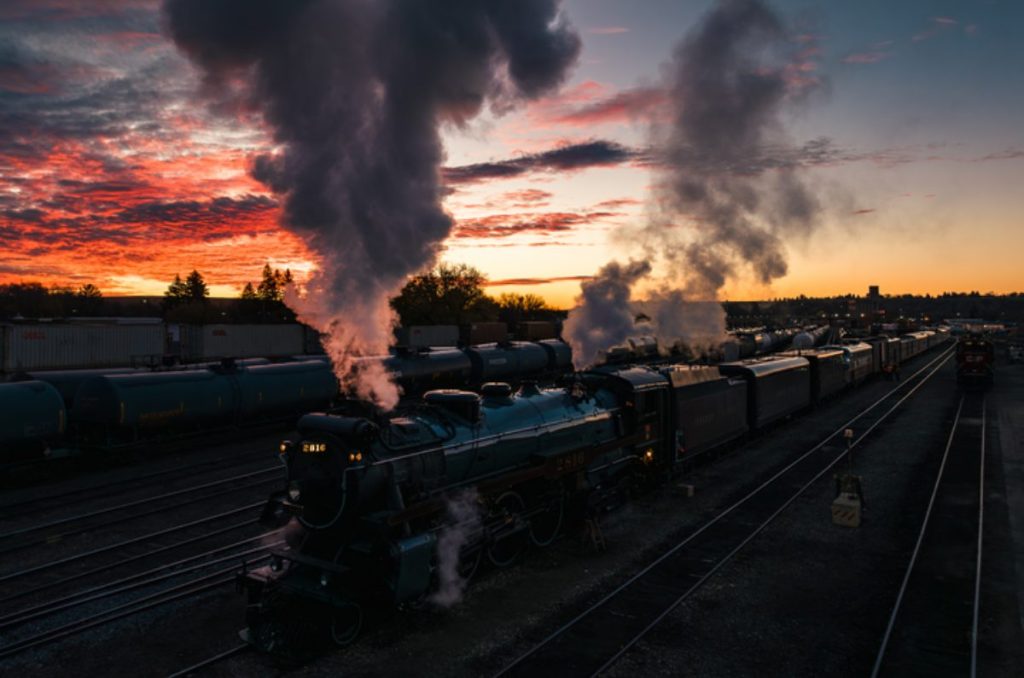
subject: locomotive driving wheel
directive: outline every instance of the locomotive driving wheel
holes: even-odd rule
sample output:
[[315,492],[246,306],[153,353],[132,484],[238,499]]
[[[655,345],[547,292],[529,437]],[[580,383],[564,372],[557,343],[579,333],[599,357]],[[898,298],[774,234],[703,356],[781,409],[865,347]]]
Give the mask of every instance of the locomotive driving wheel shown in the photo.
[[479,546],[469,545],[461,547],[459,555],[459,562],[457,568],[457,572],[460,578],[464,581],[469,581],[477,571],[483,555],[483,548]]
[[331,624],[331,638],[336,645],[342,647],[349,645],[358,637],[363,621],[363,613],[361,608],[358,604],[350,602],[342,606],[336,606],[332,613]]
[[521,518],[525,508],[525,503],[519,493],[508,491],[498,497],[494,503],[489,522],[493,542],[487,551],[488,558],[496,567],[506,567],[514,563],[526,548],[529,542],[528,527]]
[[545,547],[551,544],[557,537],[562,527],[565,505],[565,494],[563,488],[559,485],[547,493],[541,495],[534,503],[529,520],[529,534],[531,542],[538,547]]

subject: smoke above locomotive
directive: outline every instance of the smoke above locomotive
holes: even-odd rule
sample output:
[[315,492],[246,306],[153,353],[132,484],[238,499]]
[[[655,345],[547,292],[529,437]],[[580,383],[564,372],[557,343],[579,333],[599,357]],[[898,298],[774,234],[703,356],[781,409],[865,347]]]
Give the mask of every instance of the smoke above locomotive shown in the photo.
[[441,125],[464,125],[488,104],[498,112],[558,87],[577,58],[581,40],[561,13],[559,0],[409,2],[366,0],[164,0],[166,28],[181,51],[203,70],[206,92],[219,109],[236,103],[260,113],[273,136],[277,150],[255,158],[250,172],[283,200],[282,226],[299,235],[318,260],[319,267],[302,289],[287,300],[303,320],[329,335],[328,346],[337,373],[356,394],[389,409],[398,401],[398,390],[379,363],[352,364],[354,355],[380,355],[390,343],[394,317],[388,303],[409,277],[433,265],[453,222],[444,210],[440,168],[445,156],[440,134]]
[[[787,273],[784,238],[811,232],[820,213],[820,205],[801,177],[799,155],[787,140],[782,121],[784,110],[807,102],[808,94],[820,84],[812,59],[817,53],[812,35],[791,35],[780,18],[760,0],[721,0],[679,44],[663,71],[668,110],[660,110],[651,125],[650,161],[656,174],[648,218],[642,226],[626,229],[622,242],[639,243],[638,255],[626,265],[611,261],[585,284],[564,329],[578,367],[593,364],[599,353],[636,333],[633,318],[641,312],[651,320],[648,332],[657,336],[662,346],[681,342],[697,348],[720,340],[725,332],[725,311],[715,302],[728,279],[748,271],[764,285]],[[640,288],[647,294],[643,302],[635,299]]]

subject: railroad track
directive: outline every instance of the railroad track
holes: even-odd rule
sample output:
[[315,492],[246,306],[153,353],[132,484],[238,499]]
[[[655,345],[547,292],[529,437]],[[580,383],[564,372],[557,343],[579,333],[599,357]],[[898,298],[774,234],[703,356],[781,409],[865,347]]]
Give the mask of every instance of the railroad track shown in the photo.
[[69,537],[164,513],[208,499],[220,499],[226,494],[280,482],[281,467],[278,465],[223,479],[93,510],[0,533],[0,556],[36,546],[55,543]]
[[984,522],[984,480],[987,413],[984,397],[980,394],[965,394],[960,400],[925,514],[874,663],[872,676],[947,675],[976,676],[978,663],[978,624],[981,587]]
[[[0,659],[56,642],[99,626],[142,613],[163,605],[187,599],[231,583],[243,562],[247,566],[257,565],[269,559],[269,550],[283,545],[285,541],[276,539],[280,531],[275,530],[166,564],[23,609],[0,617],[0,629],[5,637],[18,636],[10,630],[28,626],[31,631],[0,646]],[[63,619],[73,615],[68,612],[75,608],[84,608],[75,619],[39,629],[41,619],[58,615]],[[241,549],[254,543],[258,546]],[[215,565],[223,567],[210,571]],[[193,576],[182,581],[186,574]]]
[[[932,377],[955,353],[951,347],[808,450],[796,457],[759,486],[678,542],[629,579],[519,656],[499,672],[499,676],[564,675],[568,676],[597,675],[609,668],[680,604],[690,597],[807,490],[825,476]],[[856,424],[861,433],[846,446],[843,442],[843,432]]]
[[207,478],[222,470],[253,470],[238,467],[264,462],[258,466],[265,468],[269,455],[265,448],[247,453],[235,454],[210,459],[206,458],[190,464],[183,464],[148,472],[128,475],[118,479],[63,491],[45,493],[34,489],[29,498],[0,504],[0,521],[35,515],[51,506],[66,507],[106,497],[121,490],[136,491],[143,488],[160,487],[196,476]]
[[[112,543],[85,541],[85,548],[64,549],[64,553],[0,573],[0,659],[53,643],[93,628],[201,594],[231,582],[242,563],[257,564],[266,560],[270,548],[281,545],[274,532],[252,535],[258,523],[255,514],[265,501],[251,503],[246,495],[226,502],[225,495],[279,481],[280,465],[267,468],[164,493],[141,500],[133,500],[8,531],[0,535],[0,553],[21,551],[32,545],[55,543],[74,533],[88,538],[105,528],[147,515],[161,518],[180,506],[191,506],[201,501],[219,501],[216,512],[207,510],[197,518],[170,523],[165,519],[143,533],[122,532]],[[210,539],[221,538],[236,532],[231,544],[210,544]]]

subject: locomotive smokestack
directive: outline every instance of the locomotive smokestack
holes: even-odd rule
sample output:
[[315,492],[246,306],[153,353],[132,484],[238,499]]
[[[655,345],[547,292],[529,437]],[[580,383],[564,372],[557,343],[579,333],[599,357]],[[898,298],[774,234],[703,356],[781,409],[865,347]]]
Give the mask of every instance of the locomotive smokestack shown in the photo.
[[[781,115],[787,105],[800,103],[818,82],[813,76],[815,47],[807,42],[793,42],[779,18],[761,0],[722,0],[676,48],[672,59],[664,68],[668,108],[652,126],[652,154],[657,171],[652,208],[646,225],[629,239],[641,242],[651,268],[661,274],[656,280],[646,276],[634,280],[649,288],[649,298],[638,307],[652,319],[652,328],[663,345],[682,340],[693,346],[712,342],[724,337],[725,317],[720,305],[712,304],[728,279],[747,267],[766,285],[788,271],[782,238],[790,234],[808,234],[820,213],[817,201],[800,177],[799,153],[786,143]],[[585,290],[567,324],[573,330],[568,337],[575,349],[586,345],[585,337],[601,335],[607,329],[590,324],[610,314],[594,313]],[[589,352],[579,354],[583,365]]]
[[453,222],[443,208],[439,169],[445,157],[438,128],[443,124],[464,125],[488,102],[499,112],[521,99],[536,97],[558,86],[577,57],[581,42],[561,14],[558,0],[409,2],[394,0],[164,0],[166,26],[179,48],[203,69],[209,93],[235,92],[245,105],[260,112],[271,131],[278,150],[255,159],[251,174],[283,198],[282,226],[301,236],[320,264],[302,292],[288,299],[303,320],[330,334],[329,347],[337,372],[355,392],[388,408],[397,401],[398,392],[378,363],[351,376],[353,354],[383,354],[391,340],[393,315],[387,300],[399,291],[408,276],[432,266]]

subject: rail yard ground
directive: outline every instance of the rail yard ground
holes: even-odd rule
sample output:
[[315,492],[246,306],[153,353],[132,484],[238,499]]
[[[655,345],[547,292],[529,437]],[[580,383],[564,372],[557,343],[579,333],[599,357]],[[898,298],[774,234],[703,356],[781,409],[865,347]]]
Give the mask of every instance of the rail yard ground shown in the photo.
[[[613,666],[609,675],[722,676],[747,675],[869,675],[926,506],[957,401],[953,364],[949,362],[855,451],[855,471],[862,476],[866,505],[861,528],[833,526],[829,510],[835,492],[830,474],[817,483]],[[333,652],[304,667],[283,669],[266,656],[246,652],[205,669],[203,675],[492,675],[676,542],[757,486],[786,460],[810,448],[895,385],[879,379],[801,417],[782,424],[691,472],[685,479],[639,497],[602,520],[608,550],[597,554],[578,536],[568,536],[509,570],[481,572],[456,607],[408,609],[373,624],[351,648]],[[985,567],[982,584],[979,676],[1024,676],[1022,649],[1024,567],[1024,366],[999,364],[995,388],[988,394],[989,414],[986,501]],[[158,675],[171,673],[234,646],[243,620],[243,599],[228,585],[166,605],[0,661],[3,673],[42,675]],[[14,554],[5,556],[1,574],[28,565]],[[90,539],[54,545],[64,557]],[[26,525],[24,516],[16,523],[2,522],[2,533]],[[915,360],[915,369],[939,354],[935,351]],[[31,561],[57,555],[36,550]],[[692,485],[696,492],[689,498],[679,482]],[[0,629],[0,646],[14,639]],[[144,465],[129,471],[144,474]]]

